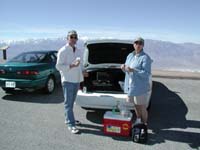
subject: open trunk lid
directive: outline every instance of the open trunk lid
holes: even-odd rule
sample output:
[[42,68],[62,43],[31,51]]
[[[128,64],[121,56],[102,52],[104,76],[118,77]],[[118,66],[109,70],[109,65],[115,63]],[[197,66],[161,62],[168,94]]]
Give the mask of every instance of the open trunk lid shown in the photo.
[[93,65],[106,64],[120,64],[125,63],[125,62],[127,55],[133,51],[133,45],[130,43],[126,43],[120,42],[122,43],[114,42],[104,42],[100,43],[96,42],[98,43],[91,43],[87,44],[86,60],[89,65]]

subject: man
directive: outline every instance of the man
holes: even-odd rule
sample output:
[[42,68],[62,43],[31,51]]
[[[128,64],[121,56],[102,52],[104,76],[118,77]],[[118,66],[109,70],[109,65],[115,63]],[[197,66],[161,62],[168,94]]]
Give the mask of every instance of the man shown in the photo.
[[78,39],[78,35],[76,31],[73,30],[68,32],[67,39],[67,44],[61,48],[58,52],[58,55],[56,67],[59,71],[61,75],[61,79],[63,90],[64,98],[65,118],[65,122],[68,126],[69,131],[74,134],[76,134],[80,131],[76,128],[76,123],[73,110],[74,102],[76,98],[78,89],[79,89],[79,83],[83,81],[82,66],[81,64],[82,60],[83,54],[80,50],[76,48],[76,44]]

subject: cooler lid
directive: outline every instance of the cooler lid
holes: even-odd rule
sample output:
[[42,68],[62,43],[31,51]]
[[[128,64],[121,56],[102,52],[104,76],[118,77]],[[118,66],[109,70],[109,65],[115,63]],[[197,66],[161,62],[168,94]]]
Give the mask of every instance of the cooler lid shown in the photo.
[[121,114],[117,112],[113,113],[112,111],[107,111],[104,115],[104,119],[111,119],[116,120],[127,121],[131,121],[132,117],[132,113],[131,112],[129,117],[125,117],[121,115],[119,115]]

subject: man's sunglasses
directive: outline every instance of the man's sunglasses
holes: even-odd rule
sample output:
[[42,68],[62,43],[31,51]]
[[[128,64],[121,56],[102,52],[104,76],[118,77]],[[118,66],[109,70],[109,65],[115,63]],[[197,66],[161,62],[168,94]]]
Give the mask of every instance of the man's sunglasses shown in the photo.
[[70,39],[78,39],[78,37],[76,36],[70,36]]
[[134,43],[137,45],[143,45],[143,42],[137,41]]

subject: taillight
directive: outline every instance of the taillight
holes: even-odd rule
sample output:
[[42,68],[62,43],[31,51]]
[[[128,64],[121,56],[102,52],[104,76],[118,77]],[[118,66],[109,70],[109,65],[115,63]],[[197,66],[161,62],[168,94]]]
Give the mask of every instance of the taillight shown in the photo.
[[6,74],[5,70],[1,69],[0,72],[0,74]]
[[20,71],[17,71],[17,74],[20,75],[38,75],[40,73],[38,71],[32,70],[24,70]]

